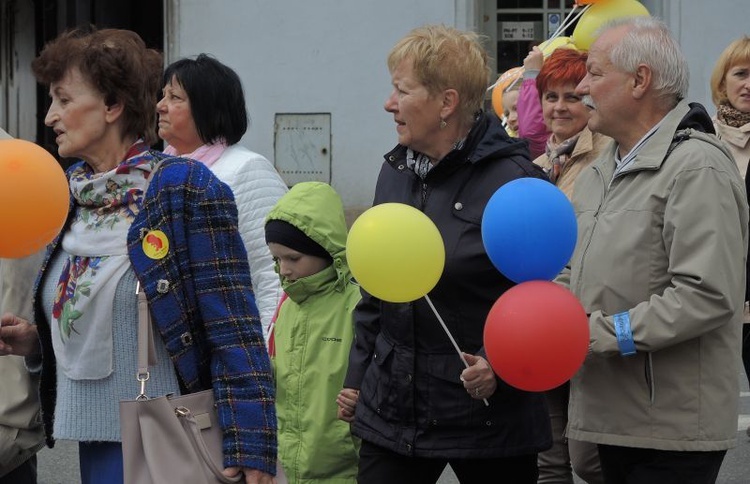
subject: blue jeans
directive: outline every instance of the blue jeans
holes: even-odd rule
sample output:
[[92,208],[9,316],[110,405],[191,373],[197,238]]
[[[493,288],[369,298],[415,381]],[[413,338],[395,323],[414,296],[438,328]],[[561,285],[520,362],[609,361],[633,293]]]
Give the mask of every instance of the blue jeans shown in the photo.
[[79,442],[79,456],[81,479],[81,484],[123,484],[123,466],[122,445],[118,442]]

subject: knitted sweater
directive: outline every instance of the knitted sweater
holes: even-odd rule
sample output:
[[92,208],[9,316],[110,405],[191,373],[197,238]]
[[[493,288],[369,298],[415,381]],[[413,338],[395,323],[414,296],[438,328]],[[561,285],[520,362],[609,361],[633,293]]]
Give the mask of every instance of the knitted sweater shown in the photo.
[[[61,371],[57,373],[57,396],[53,434],[55,439],[82,441],[120,441],[119,400],[133,400],[138,393],[139,387],[135,377],[137,366],[137,332],[138,316],[137,305],[124,303],[134,299],[136,279],[131,268],[122,278],[117,287],[113,312],[113,373],[103,380],[71,380]],[[148,396],[155,397],[171,393],[179,394],[179,383],[161,338],[154,338],[158,364],[151,368],[147,389]],[[67,255],[62,250],[51,260],[42,290],[42,299],[44,308],[51,308],[59,275],[62,270],[64,260]]]

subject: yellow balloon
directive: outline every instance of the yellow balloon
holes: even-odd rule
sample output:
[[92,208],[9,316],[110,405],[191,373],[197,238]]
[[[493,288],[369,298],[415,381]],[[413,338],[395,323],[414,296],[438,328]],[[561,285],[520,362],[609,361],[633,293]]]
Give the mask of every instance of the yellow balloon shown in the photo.
[[509,69],[499,76],[494,88],[493,87],[491,99],[493,109],[498,117],[502,118],[504,112],[502,104],[502,98],[504,90],[506,89],[514,82],[523,75],[523,67],[520,66]]
[[370,208],[356,219],[349,232],[346,246],[348,263],[354,278],[367,292],[384,301],[400,303],[413,301],[426,295],[432,290],[441,277],[445,263],[445,249],[441,235],[434,223],[422,212],[411,206],[399,203],[384,203]]
[[636,0],[610,0],[594,3],[581,16],[577,24],[571,37],[575,45],[582,50],[589,50],[597,36],[597,32],[603,25],[612,20],[619,18],[638,16],[648,16],[650,15],[645,6]]
[[561,36],[553,39],[542,42],[539,47],[545,57],[549,56],[553,51],[559,48],[576,49],[577,51],[577,47],[570,37]]

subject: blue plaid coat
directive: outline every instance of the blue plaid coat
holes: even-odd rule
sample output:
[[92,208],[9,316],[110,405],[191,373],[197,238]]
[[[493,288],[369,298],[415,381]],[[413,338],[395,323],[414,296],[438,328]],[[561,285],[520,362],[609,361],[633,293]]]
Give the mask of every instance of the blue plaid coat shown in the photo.
[[[172,359],[184,391],[192,392],[213,388],[224,435],[223,448],[226,466],[250,467],[275,475],[276,463],[276,421],[272,375],[252,290],[247,256],[237,228],[237,210],[230,189],[201,164],[183,158],[170,158],[154,173],[141,208],[128,233],[128,252],[135,272],[147,295],[153,320]],[[43,354],[40,390],[43,418],[49,446],[53,446],[52,431],[56,393],[55,361],[46,313],[41,306],[40,284],[50,258],[60,246],[60,236],[51,244],[37,284],[35,312]],[[169,243],[169,250],[162,259],[151,259],[143,251],[143,238],[152,230],[162,230]],[[71,199],[71,209],[63,233],[73,217],[73,203]]]

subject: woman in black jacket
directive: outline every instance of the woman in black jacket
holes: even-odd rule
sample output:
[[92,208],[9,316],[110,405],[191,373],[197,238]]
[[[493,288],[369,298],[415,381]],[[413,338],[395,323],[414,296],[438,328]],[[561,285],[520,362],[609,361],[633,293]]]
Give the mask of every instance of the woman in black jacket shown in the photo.
[[397,202],[412,205],[428,215],[439,229],[445,243],[446,261],[443,276],[429,295],[463,352],[470,367],[465,367],[424,299],[400,304],[384,302],[363,291],[363,300],[355,312],[356,338],[351,351],[348,375],[338,400],[341,418],[353,422],[353,433],[362,438],[358,483],[435,483],[449,462],[461,482],[482,482],[500,474],[507,482],[536,484],[538,452],[551,446],[549,420],[543,396],[514,389],[497,378],[488,363],[483,347],[483,328],[491,305],[514,284],[493,267],[483,247],[480,226],[483,211],[490,197],[505,183],[523,177],[547,178],[530,160],[525,142],[509,138],[497,118],[481,111],[488,79],[487,56],[476,35],[443,26],[425,26],[412,31],[394,47],[387,60],[394,88],[384,107],[395,119],[399,145],[386,155],[377,184],[374,204]]

